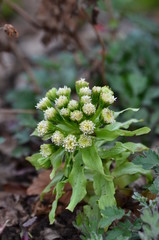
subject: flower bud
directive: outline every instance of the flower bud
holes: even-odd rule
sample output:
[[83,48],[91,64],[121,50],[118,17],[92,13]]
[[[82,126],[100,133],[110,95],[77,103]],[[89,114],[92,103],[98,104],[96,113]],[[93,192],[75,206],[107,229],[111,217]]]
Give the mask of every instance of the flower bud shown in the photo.
[[84,113],[88,116],[90,116],[94,114],[96,110],[95,106],[91,103],[87,103],[86,105],[85,103],[82,109]]
[[47,98],[49,97],[46,97],[42,98],[39,102],[38,104],[37,102],[36,108],[41,110],[45,110],[49,107],[52,107],[52,105],[49,99]]
[[53,153],[53,146],[50,144],[42,144],[40,147],[40,152],[42,156],[47,158],[48,157],[52,155]]
[[69,117],[70,113],[70,109],[66,108],[62,108],[60,111],[60,115],[63,117]]
[[71,134],[69,135],[65,138],[63,142],[63,146],[65,149],[65,151],[72,152],[74,152],[76,148],[77,144],[76,137],[73,135]]
[[57,96],[56,93],[57,89],[55,88],[53,88],[49,90],[46,94],[47,98],[48,97],[53,103],[54,101],[55,100]]
[[90,134],[94,133],[95,125],[92,121],[88,120],[84,120],[84,121],[80,123],[80,130],[85,134]]
[[99,99],[100,93],[102,88],[98,86],[94,86],[92,89],[92,102],[95,104],[97,104]]
[[92,146],[92,138],[89,136],[82,134],[84,135],[80,135],[80,137],[78,141],[78,144],[80,148],[84,148]]
[[81,89],[80,87],[79,94],[80,96],[87,95],[91,95],[91,91],[92,92],[90,88],[88,87],[82,87]]
[[78,101],[74,100],[70,100],[68,104],[68,108],[72,111],[78,109],[79,104]]
[[81,104],[91,103],[92,100],[90,96],[86,95],[82,96],[80,100]]
[[102,105],[103,106],[107,106],[113,103],[114,103],[114,102],[116,99],[112,94],[108,93],[101,92],[100,97],[100,101]]
[[110,124],[115,122],[114,116],[114,112],[108,109],[109,108],[104,108],[101,113],[101,120],[105,123]]
[[68,98],[65,96],[61,95],[61,96],[58,97],[60,98],[56,98],[55,101],[55,106],[60,109],[65,107],[66,105],[67,107],[68,102]]
[[71,111],[70,118],[73,122],[74,121],[80,122],[81,121],[83,117],[83,113],[81,111],[77,110],[76,110],[72,112]]
[[57,115],[57,110],[54,108],[53,107],[46,109],[46,111],[44,112],[44,116],[45,120],[55,120]]
[[76,81],[75,85],[77,93],[79,94],[80,88],[87,87],[89,86],[89,83],[85,81],[85,78],[81,78],[80,80]]
[[69,97],[70,97],[71,92],[71,88],[69,88],[66,86],[62,87],[64,88],[59,88],[56,93],[57,96],[59,96],[63,95]]
[[49,132],[50,129],[52,124],[48,121],[46,121],[42,120],[42,121],[38,123],[37,128],[38,136],[41,136],[42,137]]
[[53,135],[52,136],[51,140],[55,145],[60,146],[63,144],[64,136],[60,131],[55,131]]

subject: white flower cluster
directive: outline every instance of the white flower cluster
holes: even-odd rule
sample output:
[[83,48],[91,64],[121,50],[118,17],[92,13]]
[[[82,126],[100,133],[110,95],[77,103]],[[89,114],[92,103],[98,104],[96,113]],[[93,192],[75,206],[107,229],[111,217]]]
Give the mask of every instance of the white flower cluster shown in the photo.
[[61,132],[57,130],[57,131],[54,132],[51,139],[54,144],[58,146],[61,146],[63,144],[64,136]]
[[84,120],[84,121],[80,123],[80,130],[85,134],[93,134],[94,133],[95,125],[92,121],[88,120]]
[[56,93],[58,95],[56,96],[61,96],[62,95],[66,96],[70,95],[71,91],[71,88],[69,88],[66,86],[62,87],[64,88],[59,88]]
[[47,134],[49,129],[49,125],[50,125],[48,121],[41,120],[43,121],[39,122],[39,125],[38,123],[37,128],[38,136],[42,137],[46,134]]
[[[106,87],[94,86],[91,91],[89,87],[89,83],[85,81],[86,80],[82,78],[76,82],[76,90],[80,101],[70,99],[71,89],[65,86],[59,89],[53,88],[46,93],[46,97],[42,98],[36,107],[44,112],[44,120],[40,122],[37,126],[37,130],[38,136],[43,137],[47,139],[51,138],[52,144],[55,148],[60,147],[64,147],[65,151],[74,152],[76,149],[90,147],[95,137],[96,127],[101,127],[105,124],[110,124],[115,123],[114,112],[109,109],[109,105],[113,103],[116,99],[113,92],[109,87],[105,86]],[[52,149],[51,149],[49,144],[43,144],[41,147],[41,154],[46,157],[50,155]]]
[[101,113],[101,117],[104,122],[105,123],[110,124],[115,122],[114,114],[115,113],[107,108],[104,108]]
[[53,153],[52,148],[50,144],[42,144],[40,147],[40,152],[43,157],[48,157]]
[[46,110],[47,108],[52,106],[50,100],[49,101],[48,97],[46,97],[42,98],[39,102],[38,104],[37,102],[36,108],[42,110]]
[[55,108],[51,107],[49,108],[47,108],[44,113],[44,116],[45,120],[51,120],[55,119],[57,112]]
[[63,143],[63,147],[64,147],[66,151],[70,152],[74,152],[76,148],[77,144],[76,138],[75,135],[69,134],[71,135],[69,135],[64,139]]

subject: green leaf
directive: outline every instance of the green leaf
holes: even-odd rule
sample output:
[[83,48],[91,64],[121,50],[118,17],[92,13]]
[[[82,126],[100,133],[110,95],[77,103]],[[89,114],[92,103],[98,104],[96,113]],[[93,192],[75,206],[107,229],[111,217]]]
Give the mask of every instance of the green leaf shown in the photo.
[[128,129],[131,124],[133,123],[137,123],[142,121],[143,120],[135,119],[131,119],[127,121],[122,123],[120,122],[116,122],[112,124],[107,125],[104,129],[106,129],[110,131],[112,131],[117,130],[121,128]]
[[82,158],[84,163],[87,168],[101,174],[102,175],[108,180],[111,180],[112,178],[104,173],[103,165],[101,159],[98,154],[97,150],[93,144],[92,146],[87,148],[81,149],[82,154]]
[[150,150],[145,152],[144,151],[144,156],[140,156],[136,157],[134,161],[132,162],[137,165],[141,165],[143,168],[149,170],[147,169],[151,169],[156,166],[159,166],[159,155],[157,155],[155,151]]
[[39,170],[41,168],[41,164],[37,161],[41,158],[42,158],[42,155],[39,153],[35,153],[37,154],[34,154],[31,156],[26,157],[26,161],[27,160],[37,169],[35,170]]
[[75,158],[74,160],[73,167],[68,180],[70,183],[72,187],[72,194],[69,205],[68,205],[67,209],[70,209],[68,210],[73,211],[76,206],[85,196],[87,192],[86,191],[86,179],[84,173],[84,167],[83,165],[81,153],[78,153]]
[[123,209],[120,209],[114,206],[115,207],[108,207],[103,210],[101,210],[102,215],[102,219],[100,220],[99,225],[102,228],[109,227],[112,223],[115,220],[120,219],[124,216],[124,212],[125,213]]
[[98,138],[108,141],[112,141],[116,139],[117,137],[122,136],[135,136],[135,135],[137,136],[149,133],[150,131],[151,130],[147,127],[143,127],[136,130],[132,131],[130,131],[120,129],[118,130],[110,131],[104,128],[102,129],[98,129],[95,131],[97,138]]
[[46,157],[42,157],[37,160],[41,167],[41,168],[48,169],[51,165],[51,163],[49,157],[45,158]]
[[143,151],[148,149],[147,147],[142,144],[138,143],[128,142],[126,143],[116,142],[115,146],[114,146],[111,148],[107,149],[103,149],[99,151],[99,154],[102,159],[111,159],[117,157],[119,157],[120,154],[124,152],[130,152],[130,154],[133,153]]
[[113,170],[112,174],[114,177],[118,177],[124,175],[130,175],[138,173],[145,175],[149,173],[149,171],[145,170],[140,166],[138,166],[134,164],[131,162],[126,162],[122,164],[118,167]]
[[50,225],[51,224],[53,224],[55,220],[55,213],[57,206],[58,201],[61,196],[62,196],[64,192],[63,190],[65,185],[68,181],[69,180],[64,180],[66,181],[62,181],[58,182],[54,190],[56,195],[56,197],[54,201],[53,200],[52,208],[49,214]]
[[63,148],[59,148],[57,151],[52,154],[50,158],[52,166],[53,166],[53,169],[50,175],[50,178],[53,179],[58,168],[61,166],[64,155],[65,152]]
[[53,179],[45,188],[42,192],[40,196],[40,200],[43,200],[44,195],[49,192],[50,192],[51,188],[57,184],[62,179],[63,175],[63,171],[61,170],[59,170]]
[[106,207],[112,206],[116,205],[116,201],[114,197],[115,191],[113,180],[111,181],[107,181],[104,176],[97,173],[96,175],[95,173],[93,185],[94,189],[96,195],[99,196],[99,207],[100,209],[104,209]]
[[138,108],[127,108],[123,110],[118,112],[114,112],[114,113],[115,118],[119,117],[118,116],[126,111],[132,111],[136,112],[140,109]]

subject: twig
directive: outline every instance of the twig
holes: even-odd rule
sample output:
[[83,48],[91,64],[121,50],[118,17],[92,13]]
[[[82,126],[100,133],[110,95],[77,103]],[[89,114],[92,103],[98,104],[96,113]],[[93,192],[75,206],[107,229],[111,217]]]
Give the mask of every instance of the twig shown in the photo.
[[36,112],[36,110],[32,110],[18,109],[8,109],[0,108],[0,114],[35,114]]

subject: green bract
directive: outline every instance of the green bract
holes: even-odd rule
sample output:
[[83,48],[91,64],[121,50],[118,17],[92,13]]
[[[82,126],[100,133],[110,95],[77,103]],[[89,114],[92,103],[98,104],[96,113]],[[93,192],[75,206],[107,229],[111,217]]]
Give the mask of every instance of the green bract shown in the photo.
[[[148,149],[143,145],[130,142],[123,143],[115,141],[118,137],[136,136],[148,133],[150,129],[146,127],[131,131],[127,130],[132,123],[136,123],[141,120],[131,119],[122,123],[115,119],[123,112],[129,110],[136,111],[139,109],[126,109],[120,112],[115,112],[109,109],[111,105],[116,99],[112,90],[108,87],[100,87],[96,86],[90,89],[89,84],[84,78],[76,82],[76,91],[78,96],[78,100],[71,100],[71,89],[66,87],[57,89],[53,88],[47,92],[46,96],[36,106],[44,112],[44,120],[40,122],[32,135],[40,136],[44,140],[50,141],[41,146],[39,153],[27,158],[37,169],[52,167],[52,172],[50,176],[51,180],[50,184],[44,189],[43,194],[47,192],[54,186],[54,192],[56,196],[49,217],[52,224],[55,219],[55,213],[58,200],[64,193],[64,185],[69,182],[72,187],[72,196],[67,207],[72,212],[78,203],[87,196],[87,201],[92,195],[96,195],[98,207],[102,210],[108,207],[116,206],[115,191],[116,187],[123,188],[135,180],[142,174],[149,176],[149,170],[143,169],[140,165],[136,165],[128,159],[132,153],[139,152]],[[61,166],[64,161],[64,167]]]

